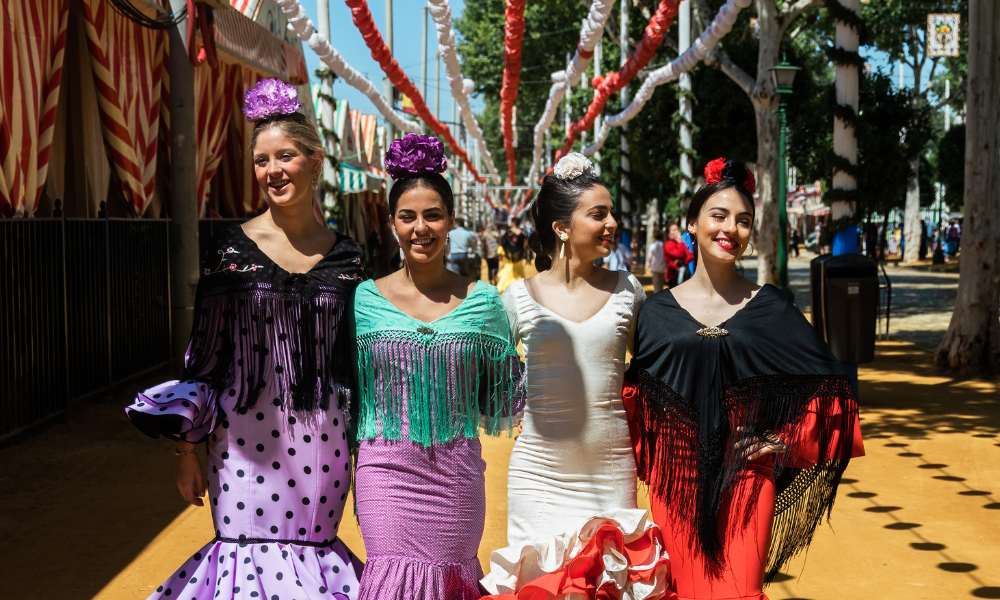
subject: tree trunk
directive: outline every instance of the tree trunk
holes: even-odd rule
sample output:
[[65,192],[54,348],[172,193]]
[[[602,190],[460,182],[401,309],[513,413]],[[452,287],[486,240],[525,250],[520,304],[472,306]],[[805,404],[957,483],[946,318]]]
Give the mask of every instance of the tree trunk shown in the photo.
[[761,285],[768,283],[779,285],[777,262],[778,238],[778,226],[779,222],[777,190],[777,172],[778,120],[775,106],[776,100],[773,96],[769,98],[756,98],[754,103],[757,137],[757,191],[760,202],[756,216],[757,229],[754,244],[757,257],[757,283]]
[[920,194],[919,175],[920,159],[919,155],[910,160],[910,176],[907,182],[903,232],[904,238],[903,263],[915,263],[919,258],[919,251],[921,230],[920,219]]
[[971,0],[969,10],[968,86],[965,179],[959,289],[951,322],[937,352],[938,366],[964,374],[993,374],[1000,368],[1000,232],[1000,113],[997,109],[1000,104],[1000,5],[993,0]]
[[761,203],[756,216],[757,226],[755,244],[758,256],[757,283],[761,285],[768,283],[780,285],[777,262],[779,217],[778,202],[787,202],[786,198],[777,198],[779,124],[777,111],[778,99],[771,80],[770,70],[777,62],[781,44],[782,31],[778,12],[773,0],[757,0],[755,4],[758,18],[758,34],[757,79],[751,100],[754,108],[757,138],[757,192]]

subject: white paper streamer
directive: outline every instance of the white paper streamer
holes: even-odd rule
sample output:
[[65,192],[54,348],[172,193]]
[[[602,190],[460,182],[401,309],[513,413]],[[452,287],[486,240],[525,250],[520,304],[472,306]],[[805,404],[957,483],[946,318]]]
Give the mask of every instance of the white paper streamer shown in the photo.
[[575,86],[591,61],[591,58],[584,58],[580,53],[581,49],[591,54],[603,34],[605,24],[615,0],[593,0],[586,18],[581,25],[580,38],[573,58],[567,69],[553,73],[551,77],[553,82],[542,116],[534,128],[532,164],[526,182],[533,186],[540,170],[545,133],[551,125],[566,92],[567,84]]
[[327,39],[316,31],[305,10],[297,0],[276,0],[282,11],[287,16],[289,29],[297,34],[299,38],[310,46],[323,62],[340,78],[346,83],[357,89],[370,99],[382,115],[399,130],[416,133],[423,133],[423,128],[417,123],[399,116],[378,92],[370,80],[347,64],[339,53],[331,47]]
[[687,50],[670,63],[652,72],[646,77],[631,103],[619,113],[606,117],[594,142],[583,150],[584,154],[591,155],[600,150],[606,141],[612,128],[624,125],[636,116],[650,99],[656,87],[672,81],[698,64],[732,28],[741,11],[749,6],[753,0],[727,0],[726,4],[721,8],[710,25]]
[[452,20],[448,0],[427,0],[427,6],[437,28],[439,52],[444,61],[451,92],[469,134],[476,143],[486,167],[487,172],[496,179],[500,178],[488,148],[481,129],[473,113],[467,96],[474,88],[474,81],[463,78],[456,50],[456,42],[452,28]]

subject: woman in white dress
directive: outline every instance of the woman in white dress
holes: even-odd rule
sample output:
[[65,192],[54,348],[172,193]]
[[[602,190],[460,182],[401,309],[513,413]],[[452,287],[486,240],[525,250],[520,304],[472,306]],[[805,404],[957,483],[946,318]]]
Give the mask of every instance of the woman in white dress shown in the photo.
[[490,574],[481,581],[488,592],[509,598],[545,592],[545,597],[592,597],[599,591],[636,599],[664,598],[668,563],[659,530],[636,504],[636,466],[620,391],[637,311],[645,297],[641,284],[628,272],[613,272],[593,265],[596,260],[607,256],[614,247],[617,226],[609,192],[596,175],[590,160],[574,152],[561,160],[544,181],[532,211],[538,234],[535,250],[538,276],[513,283],[502,297],[515,335],[523,343],[526,354],[527,397],[522,431],[511,454],[508,483],[508,546],[492,553]]

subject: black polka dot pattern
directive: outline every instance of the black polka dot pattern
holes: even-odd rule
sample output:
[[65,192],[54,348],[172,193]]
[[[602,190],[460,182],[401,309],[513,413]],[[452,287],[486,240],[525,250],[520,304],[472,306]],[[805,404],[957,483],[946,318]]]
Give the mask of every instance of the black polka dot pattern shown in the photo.
[[[221,395],[216,409],[207,408],[209,395],[199,396],[196,383],[171,382],[143,393],[129,409],[158,414],[180,415],[203,427],[200,436],[208,442],[209,499],[218,538],[182,565],[150,598],[210,600],[216,598],[328,598],[356,600],[359,578],[347,549],[335,538],[346,500],[339,492],[350,485],[350,467],[342,415],[336,407],[326,411],[339,416],[304,420],[291,415],[283,403],[259,402],[255,408],[245,412],[234,410],[239,393]],[[327,590],[319,593],[318,584],[307,594],[294,580],[320,582]],[[202,423],[199,411],[209,415],[210,423]],[[300,545],[286,543],[297,540],[317,545]],[[255,540],[275,540],[264,544]]]

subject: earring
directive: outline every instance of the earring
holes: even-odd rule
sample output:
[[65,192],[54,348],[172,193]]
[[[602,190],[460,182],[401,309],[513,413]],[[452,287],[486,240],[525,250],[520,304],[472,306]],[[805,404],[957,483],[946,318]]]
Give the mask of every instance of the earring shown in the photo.
[[559,239],[561,243],[560,246],[559,259],[561,260],[565,258],[565,254],[566,242],[568,240],[568,236],[564,233],[559,235]]
[[[742,258],[753,258],[753,250],[754,248],[752,242],[748,241],[747,245],[743,252],[740,256]],[[749,254],[748,252],[749,249]]]

